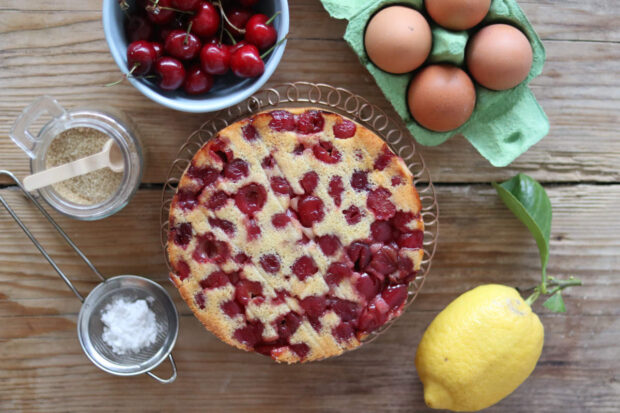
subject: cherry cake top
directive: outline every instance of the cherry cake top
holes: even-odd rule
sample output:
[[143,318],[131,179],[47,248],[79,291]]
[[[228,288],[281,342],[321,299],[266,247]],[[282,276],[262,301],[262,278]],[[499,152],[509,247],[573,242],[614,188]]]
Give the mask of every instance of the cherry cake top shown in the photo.
[[366,128],[337,114],[309,108],[296,108],[261,113],[225,128],[197,152],[182,177],[170,208],[170,227],[167,254],[174,271],[170,276],[187,304],[205,327],[225,342],[238,348],[271,356],[275,361],[292,363],[323,359],[356,347],[370,333],[401,313],[408,294],[408,285],[415,277],[422,260],[423,223],[420,214],[420,199],[414,187],[412,175],[402,160],[391,151],[382,139]]

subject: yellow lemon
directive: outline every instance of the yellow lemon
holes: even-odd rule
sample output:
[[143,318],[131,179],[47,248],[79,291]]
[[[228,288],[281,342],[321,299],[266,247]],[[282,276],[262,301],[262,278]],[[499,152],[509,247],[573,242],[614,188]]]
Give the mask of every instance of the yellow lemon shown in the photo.
[[532,372],[541,354],[544,338],[544,328],[538,317],[515,289],[506,286],[490,284],[477,287],[461,295],[440,312],[424,333],[416,354],[415,364],[424,387],[425,403],[432,408],[459,411],[476,411],[493,405],[513,392]]

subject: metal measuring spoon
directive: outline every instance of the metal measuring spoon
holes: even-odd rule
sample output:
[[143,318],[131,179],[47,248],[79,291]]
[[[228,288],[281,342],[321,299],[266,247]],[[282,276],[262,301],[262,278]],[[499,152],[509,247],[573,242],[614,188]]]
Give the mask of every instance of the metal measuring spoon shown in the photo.
[[109,139],[100,152],[74,161],[66,164],[47,169],[38,173],[30,175],[24,178],[23,183],[26,190],[30,192],[65,180],[104,168],[109,168],[114,172],[123,172],[124,168],[124,163],[123,156],[119,147],[113,139]]

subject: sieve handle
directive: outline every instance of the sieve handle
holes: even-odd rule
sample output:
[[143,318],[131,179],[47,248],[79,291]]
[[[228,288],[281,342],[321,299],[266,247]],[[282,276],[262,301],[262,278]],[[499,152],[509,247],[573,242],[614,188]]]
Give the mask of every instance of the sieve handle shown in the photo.
[[167,379],[163,379],[151,372],[147,372],[145,373],[159,382],[164,384],[168,384],[173,382],[176,380],[177,376],[177,372],[176,365],[174,361],[173,357],[170,353],[168,356],[173,371],[171,377]]
[[[41,213],[50,223],[66,242],[80,257],[99,278],[102,282],[106,280],[80,249],[75,244],[64,231],[40,204],[24,187],[20,181],[16,178],[14,174],[6,170],[0,170],[0,174],[9,177],[19,188],[24,194],[37,208]],[[81,302],[84,302],[84,298],[78,291],[66,275],[60,268],[22,221],[4,198],[0,195],[0,203],[28,237],[35,246]]]

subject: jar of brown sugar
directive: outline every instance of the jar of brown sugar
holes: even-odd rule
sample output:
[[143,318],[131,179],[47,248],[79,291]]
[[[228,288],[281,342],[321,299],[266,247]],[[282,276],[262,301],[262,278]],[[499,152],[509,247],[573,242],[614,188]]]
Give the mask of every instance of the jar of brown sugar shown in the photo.
[[[113,109],[102,109],[78,108],[66,111],[55,99],[43,95],[24,110],[15,123],[10,133],[11,138],[30,158],[31,173],[35,173],[98,153],[111,138],[122,154],[124,166],[123,172],[114,172],[107,167],[51,185],[38,190],[40,196],[56,210],[68,216],[83,220],[93,220],[105,218],[117,212],[127,204],[138,188],[141,181],[144,165],[143,152],[136,127],[127,116]],[[44,114],[51,116],[51,120],[44,125],[38,133],[30,133],[29,128]]]

